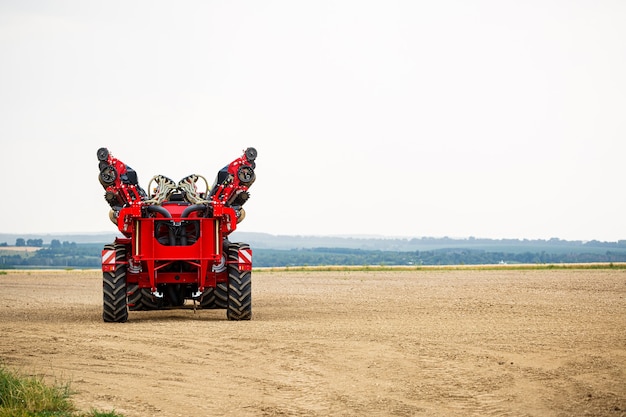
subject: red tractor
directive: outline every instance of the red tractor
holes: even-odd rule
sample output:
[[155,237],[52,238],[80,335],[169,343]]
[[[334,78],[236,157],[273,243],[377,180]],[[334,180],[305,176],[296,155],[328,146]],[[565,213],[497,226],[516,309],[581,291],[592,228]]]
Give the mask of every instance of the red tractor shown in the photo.
[[[250,147],[239,157],[219,171],[212,188],[201,175],[190,175],[177,182],[161,175],[154,176],[147,187],[156,184],[150,195],[140,187],[136,172],[111,154],[105,147],[97,151],[100,172],[99,180],[105,191],[105,199],[111,207],[110,217],[124,237],[117,237],[113,243],[105,245],[102,254],[103,288],[103,321],[108,322],[125,322],[128,318],[128,311],[183,308],[192,304],[194,308],[213,309],[226,309],[228,320],[251,320],[251,284],[252,252],[248,244],[229,242],[228,236],[245,216],[243,205],[249,198],[248,190],[255,180],[256,149]],[[201,178],[204,182],[204,191],[198,190],[197,183]]]

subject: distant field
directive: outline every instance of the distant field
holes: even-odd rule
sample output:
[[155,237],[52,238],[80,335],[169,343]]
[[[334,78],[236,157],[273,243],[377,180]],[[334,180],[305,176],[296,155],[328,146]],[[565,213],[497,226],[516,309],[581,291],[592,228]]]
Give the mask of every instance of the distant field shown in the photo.
[[41,247],[37,247],[23,246],[22,247],[16,246],[2,246],[4,247],[0,247],[0,256],[4,251],[8,254],[13,254],[16,252],[28,253],[37,251],[38,250],[42,249]]

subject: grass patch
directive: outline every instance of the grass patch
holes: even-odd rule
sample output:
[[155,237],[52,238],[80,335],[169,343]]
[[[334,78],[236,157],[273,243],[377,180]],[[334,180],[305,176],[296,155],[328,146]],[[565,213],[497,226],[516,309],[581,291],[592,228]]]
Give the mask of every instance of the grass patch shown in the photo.
[[565,270],[588,269],[626,269],[626,263],[593,263],[581,264],[577,263],[543,264],[504,264],[482,265],[400,265],[396,266],[388,265],[363,265],[359,266],[343,265],[310,266],[265,267],[259,268],[254,268],[253,272],[263,273],[266,272],[311,272],[316,271],[320,272],[345,271],[368,272],[391,271],[422,271],[445,270],[550,270]]
[[87,414],[77,412],[70,398],[71,392],[69,384],[57,384],[51,385],[45,384],[42,378],[22,375],[8,370],[0,365],[0,417],[124,417],[114,412],[102,412],[93,410]]

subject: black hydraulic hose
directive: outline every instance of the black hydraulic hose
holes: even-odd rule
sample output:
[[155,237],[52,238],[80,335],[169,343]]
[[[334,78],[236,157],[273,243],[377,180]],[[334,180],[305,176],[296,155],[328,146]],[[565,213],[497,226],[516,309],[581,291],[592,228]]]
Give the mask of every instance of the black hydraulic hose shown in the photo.
[[[199,211],[203,211],[207,209],[207,206],[203,204],[197,204],[189,206],[181,213],[181,218],[188,218],[189,215],[194,212]],[[187,237],[187,233],[186,229],[184,229],[181,237],[181,245],[185,246],[188,244]]]
[[[171,214],[164,207],[155,205],[149,205],[144,208],[149,212],[158,213],[162,215],[166,218],[172,218]],[[171,246],[175,245],[175,237],[174,232],[170,226],[168,226],[168,235],[169,245]]]
[[175,232],[172,225],[169,225],[168,228],[169,245],[171,246],[175,246],[176,244],[176,239]]
[[208,207],[207,206],[203,204],[197,204],[189,206],[181,213],[181,218],[187,218],[192,212],[204,210]]
[[171,214],[166,209],[161,206],[153,205],[149,205],[145,207],[147,211],[152,212],[158,213],[162,215],[167,218],[172,218]]

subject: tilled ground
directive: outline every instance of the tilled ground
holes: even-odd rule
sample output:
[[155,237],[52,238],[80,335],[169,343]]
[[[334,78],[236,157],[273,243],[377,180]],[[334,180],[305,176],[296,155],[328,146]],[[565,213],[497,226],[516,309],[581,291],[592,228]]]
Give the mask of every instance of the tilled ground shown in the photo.
[[178,310],[131,312],[127,324],[102,323],[102,277],[99,271],[13,272],[0,276],[0,357],[4,366],[58,381],[69,381],[76,394],[72,398],[80,409],[113,409],[128,416],[530,416],[626,416],[626,270],[435,270],[413,271],[253,272],[253,321],[227,322],[225,310]]

